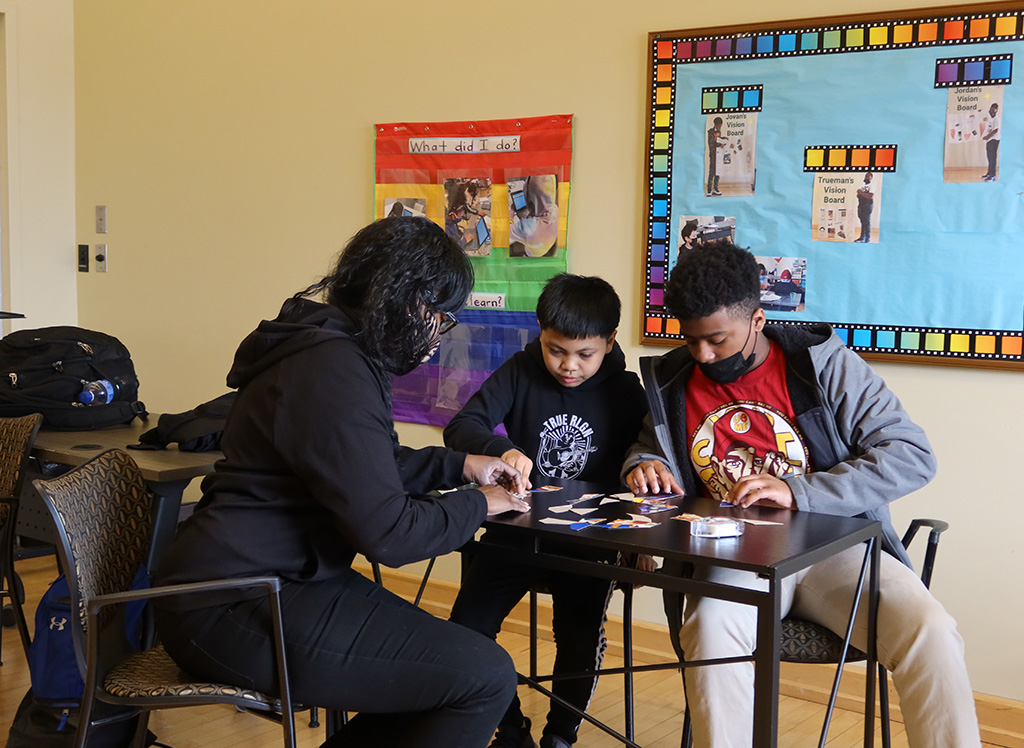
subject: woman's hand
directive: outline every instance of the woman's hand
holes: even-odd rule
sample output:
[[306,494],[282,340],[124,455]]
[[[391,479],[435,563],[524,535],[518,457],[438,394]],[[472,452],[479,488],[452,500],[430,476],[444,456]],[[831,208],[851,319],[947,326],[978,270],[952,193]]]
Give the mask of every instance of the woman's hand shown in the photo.
[[635,495],[643,495],[664,493],[677,494],[683,494],[684,490],[664,464],[658,460],[649,460],[641,463],[626,476],[626,485],[632,490]]
[[495,485],[504,486],[514,493],[523,494],[528,490],[521,473],[514,467],[501,459],[488,456],[467,454],[465,459],[463,475],[464,479],[482,486]]
[[517,497],[500,486],[496,485],[485,485],[479,489],[484,495],[487,502],[487,516],[497,515],[511,511],[522,513],[529,511],[531,507],[526,501]]
[[[522,477],[522,483],[526,490],[532,489],[532,484],[529,478],[533,468],[533,461],[523,453],[517,449],[510,449],[501,456],[502,460],[517,470],[518,470]],[[516,492],[522,493],[521,490]]]
[[765,506],[796,510],[795,500],[792,491],[786,482],[769,474],[745,475],[739,478],[724,501],[744,508],[755,504]]

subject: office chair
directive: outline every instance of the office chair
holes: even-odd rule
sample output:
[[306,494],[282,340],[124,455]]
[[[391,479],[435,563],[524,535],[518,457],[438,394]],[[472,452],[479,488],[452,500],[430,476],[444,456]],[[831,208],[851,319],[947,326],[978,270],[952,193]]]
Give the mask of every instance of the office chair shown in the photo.
[[[25,469],[34,440],[42,421],[40,413],[16,418],[0,418],[0,573],[0,600],[8,597],[11,616],[19,632],[23,648],[27,656],[30,638],[22,606],[23,590],[15,572],[13,551],[20,494],[25,473]],[[8,608],[6,604],[2,612],[6,623]]]
[[[121,450],[111,450],[54,479],[33,481],[56,525],[60,539],[60,553],[68,578],[72,608],[79,615],[72,632],[78,666],[85,684],[74,748],[83,748],[91,728],[98,724],[141,715],[137,736],[145,733],[150,710],[225,702],[281,722],[286,748],[295,747],[295,732],[282,630],[278,577],[264,577],[223,580],[128,591],[149,548],[152,528],[149,491],[135,462]],[[127,601],[241,589],[259,588],[270,600],[272,637],[280,698],[234,685],[198,681],[179,668],[161,646],[145,647],[140,652],[131,652],[118,611]],[[109,716],[98,717],[98,702],[128,709]]]
[[[842,638],[828,629],[813,622],[797,618],[784,618],[781,623],[781,662],[813,664],[838,664],[843,660]],[[930,587],[935,558],[941,534],[948,529],[948,522],[932,519],[914,519],[901,540],[903,547],[908,548],[922,526],[930,528],[921,574],[921,579],[926,588]],[[887,670],[879,663],[878,674],[881,727],[882,748],[891,748],[890,715]],[[675,596],[678,600],[680,616],[676,616],[675,604],[668,602],[666,607],[669,615],[669,627],[673,645],[682,661],[683,655],[678,645],[679,624],[673,622],[681,620],[681,596]],[[824,746],[836,699],[839,683],[837,678],[833,685],[820,738],[819,747]],[[692,735],[689,707],[687,706],[684,715],[684,723],[681,748],[690,748]],[[846,663],[866,660],[866,654],[850,645],[845,654]]]

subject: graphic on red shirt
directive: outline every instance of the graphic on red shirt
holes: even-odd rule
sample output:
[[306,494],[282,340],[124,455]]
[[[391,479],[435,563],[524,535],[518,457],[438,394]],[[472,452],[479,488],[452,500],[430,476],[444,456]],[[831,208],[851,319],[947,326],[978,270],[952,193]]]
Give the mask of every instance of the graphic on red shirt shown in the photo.
[[765,473],[781,478],[792,475],[803,475],[807,470],[807,456],[805,448],[795,428],[783,415],[763,404],[750,402],[730,402],[705,415],[691,441],[691,460],[700,478],[713,498],[724,499],[741,476]]

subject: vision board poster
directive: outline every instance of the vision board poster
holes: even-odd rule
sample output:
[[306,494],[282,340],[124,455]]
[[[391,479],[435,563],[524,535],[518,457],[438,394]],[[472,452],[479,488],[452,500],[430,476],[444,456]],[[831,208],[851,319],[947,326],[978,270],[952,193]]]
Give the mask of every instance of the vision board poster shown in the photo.
[[944,182],[949,183],[995,182],[999,179],[999,148],[1001,140],[1003,100],[1003,85],[989,86],[961,86],[948,89],[944,153]]

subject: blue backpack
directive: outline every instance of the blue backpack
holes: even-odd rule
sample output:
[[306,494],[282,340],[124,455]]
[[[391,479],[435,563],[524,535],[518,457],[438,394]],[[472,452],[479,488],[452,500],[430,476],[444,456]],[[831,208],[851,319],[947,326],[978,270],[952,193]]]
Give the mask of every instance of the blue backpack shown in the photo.
[[[40,601],[35,617],[35,635],[29,649],[28,658],[33,694],[39,701],[66,702],[80,701],[84,691],[84,684],[78,666],[72,634],[72,626],[78,625],[77,611],[72,611],[68,583],[64,575],[60,575],[50,586]],[[136,649],[140,647],[142,616],[145,605],[144,600],[126,604],[124,617],[128,639]],[[133,590],[149,587],[148,575],[145,568],[140,568],[132,585]]]

